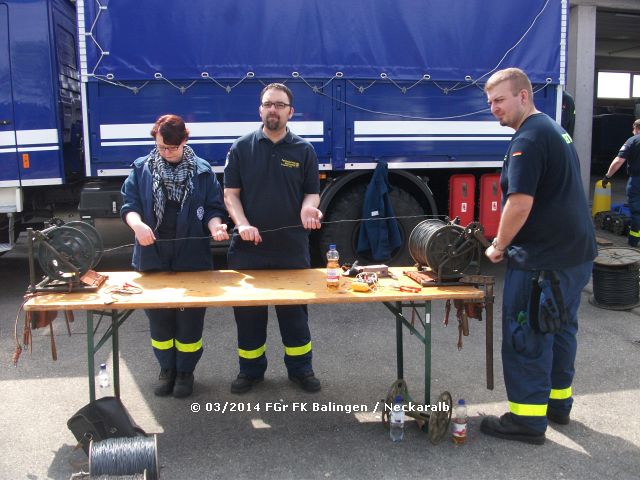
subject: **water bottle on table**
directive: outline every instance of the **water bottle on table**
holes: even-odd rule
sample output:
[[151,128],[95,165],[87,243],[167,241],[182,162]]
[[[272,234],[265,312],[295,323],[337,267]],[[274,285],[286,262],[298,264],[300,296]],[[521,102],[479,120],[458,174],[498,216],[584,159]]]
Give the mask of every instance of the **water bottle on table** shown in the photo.
[[335,244],[330,244],[329,249],[327,253],[327,263],[326,274],[327,288],[333,289],[337,289],[340,283],[341,269],[339,263],[339,254],[337,250]]

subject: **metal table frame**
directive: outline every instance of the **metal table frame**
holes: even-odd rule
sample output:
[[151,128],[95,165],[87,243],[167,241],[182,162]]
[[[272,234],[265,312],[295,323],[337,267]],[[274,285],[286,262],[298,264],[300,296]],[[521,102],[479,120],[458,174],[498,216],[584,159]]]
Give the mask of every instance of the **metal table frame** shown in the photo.
[[[431,362],[431,301],[407,302],[382,302],[385,307],[394,315],[396,331],[396,357],[397,379],[404,379],[404,353],[403,326],[424,345],[424,405],[430,404]],[[87,310],[87,349],[89,394],[90,402],[96,399],[95,373],[95,354],[111,339],[113,362],[112,371],[114,392],[116,397],[120,397],[119,344],[119,328],[130,316],[135,310]],[[492,319],[488,314],[485,323],[487,339],[487,344],[493,345],[493,330]],[[104,317],[110,318],[110,324],[97,343],[95,339],[97,330]],[[405,317],[404,312],[405,307],[411,309],[413,317],[417,318],[422,330],[416,329],[416,324]],[[487,389],[493,389],[492,364],[487,366]],[[424,314],[422,317],[417,309],[424,306]],[[96,325],[93,318],[98,315],[100,316]]]

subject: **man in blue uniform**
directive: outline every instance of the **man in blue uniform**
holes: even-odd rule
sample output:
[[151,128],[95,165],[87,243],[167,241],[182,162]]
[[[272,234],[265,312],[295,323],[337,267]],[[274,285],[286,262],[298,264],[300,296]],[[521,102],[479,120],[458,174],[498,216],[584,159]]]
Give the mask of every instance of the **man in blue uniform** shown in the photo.
[[[291,132],[286,125],[294,113],[292,92],[284,84],[269,84],[261,91],[259,112],[263,123],[261,128],[236,140],[228,153],[224,179],[224,199],[235,227],[228,253],[228,266],[233,269],[287,269],[310,268],[308,229],[320,229],[319,190],[318,161],[312,145]],[[240,373],[231,385],[231,393],[245,393],[263,379],[267,367],[266,346],[268,306],[256,307],[235,307],[234,313],[237,326]],[[283,305],[275,307],[284,346],[284,359],[290,379],[307,391],[318,391],[322,386],[312,370],[312,349],[306,305]]]
[[634,121],[632,129],[634,135],[628,139],[621,148],[619,152],[610,165],[609,168],[602,181],[602,186],[606,187],[611,177],[618,171],[625,161],[627,162],[627,168],[628,180],[626,190],[628,201],[632,219],[630,229],[628,235],[628,244],[633,247],[637,247],[640,241],[640,118]]
[[481,421],[481,432],[495,437],[535,444],[544,444],[547,420],[567,425],[572,404],[572,384],[577,346],[577,313],[583,288],[588,282],[596,252],[595,234],[581,181],[579,160],[570,135],[549,117],[535,108],[531,83],[523,71],[515,67],[493,73],[485,87],[492,114],[504,125],[516,130],[505,156],[501,177],[501,186],[504,196],[502,213],[497,236],[485,254],[494,263],[507,259],[502,308],[502,362],[510,411],[500,417],[488,416]]

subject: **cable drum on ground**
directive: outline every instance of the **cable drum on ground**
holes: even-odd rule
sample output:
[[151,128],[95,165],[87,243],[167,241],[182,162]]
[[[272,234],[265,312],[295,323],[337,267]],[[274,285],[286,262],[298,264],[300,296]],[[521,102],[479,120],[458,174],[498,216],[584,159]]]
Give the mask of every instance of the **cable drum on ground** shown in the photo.
[[92,478],[100,478],[105,475],[109,478],[141,478],[151,480],[159,479],[159,468],[157,456],[157,437],[154,435],[149,437],[130,437],[111,438],[96,442],[91,441],[89,453],[89,471]]
[[590,299],[590,303],[603,308],[617,310],[629,310],[640,304],[640,285],[639,281],[640,259],[640,252],[632,248],[602,248],[594,261],[593,270],[593,295]]

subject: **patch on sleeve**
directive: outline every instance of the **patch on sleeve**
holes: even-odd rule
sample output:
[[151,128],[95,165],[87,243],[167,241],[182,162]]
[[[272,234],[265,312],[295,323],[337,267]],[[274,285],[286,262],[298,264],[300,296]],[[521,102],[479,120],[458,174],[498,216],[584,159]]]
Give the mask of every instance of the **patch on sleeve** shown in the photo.
[[521,151],[517,151],[512,153],[512,157],[516,157],[521,156],[523,152]]
[[571,136],[567,133],[565,133],[561,135],[567,144],[571,144],[573,142]]

